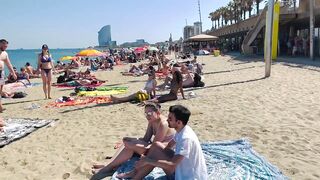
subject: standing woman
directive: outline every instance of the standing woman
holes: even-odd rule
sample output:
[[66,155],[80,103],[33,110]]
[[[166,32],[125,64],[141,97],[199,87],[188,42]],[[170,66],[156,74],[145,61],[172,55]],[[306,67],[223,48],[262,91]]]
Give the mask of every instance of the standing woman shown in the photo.
[[47,45],[45,43],[42,47],[42,52],[39,54],[38,59],[38,69],[42,70],[41,71],[41,75],[43,83],[43,90],[45,94],[45,99],[49,98],[50,100],[51,98],[51,94],[50,96],[51,90],[52,72],[52,70],[54,67],[53,63],[52,58]]

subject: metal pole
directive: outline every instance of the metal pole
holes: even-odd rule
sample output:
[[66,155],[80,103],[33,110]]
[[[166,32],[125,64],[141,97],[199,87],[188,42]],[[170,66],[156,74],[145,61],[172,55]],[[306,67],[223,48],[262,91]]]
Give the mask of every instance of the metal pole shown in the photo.
[[313,0],[309,0],[310,8],[310,59],[313,60],[314,58],[314,39],[315,35],[314,26],[314,11],[315,1]]
[[271,73],[272,52],[272,40],[273,22],[274,4],[274,0],[268,0],[268,10],[266,18],[266,22],[265,41],[265,77],[270,77]]
[[200,28],[200,34],[202,34],[202,22],[201,11],[200,0],[198,0],[199,16],[200,20],[200,26],[201,30]]

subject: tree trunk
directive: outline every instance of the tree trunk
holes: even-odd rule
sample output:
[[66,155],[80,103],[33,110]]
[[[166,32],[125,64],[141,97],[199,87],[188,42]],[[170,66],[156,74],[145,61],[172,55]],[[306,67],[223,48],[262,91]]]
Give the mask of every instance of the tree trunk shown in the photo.
[[257,15],[259,15],[259,0],[256,0],[256,5]]

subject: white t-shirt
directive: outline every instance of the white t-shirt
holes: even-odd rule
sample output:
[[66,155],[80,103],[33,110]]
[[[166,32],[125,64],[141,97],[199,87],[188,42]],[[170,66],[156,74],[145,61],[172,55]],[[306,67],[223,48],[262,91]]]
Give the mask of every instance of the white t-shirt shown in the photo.
[[176,133],[174,140],[176,142],[175,155],[180,155],[184,156],[184,158],[180,164],[176,167],[175,174],[175,179],[178,180],[207,180],[208,178],[207,169],[203,153],[201,148],[200,143],[196,135],[192,129],[187,125],[178,133]]

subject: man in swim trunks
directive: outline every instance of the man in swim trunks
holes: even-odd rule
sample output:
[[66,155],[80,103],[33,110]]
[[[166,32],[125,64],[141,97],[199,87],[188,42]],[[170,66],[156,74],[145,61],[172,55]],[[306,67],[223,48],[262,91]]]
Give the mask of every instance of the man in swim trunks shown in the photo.
[[[11,73],[13,78],[16,79],[17,79],[17,76],[13,69],[13,68],[8,55],[6,51],[5,50],[7,49],[8,45],[8,41],[4,40],[6,39],[1,39],[0,42],[0,94],[1,94],[3,87],[3,86],[5,83],[4,65],[6,65],[9,70]],[[0,98],[0,114],[4,110],[2,106],[1,97]]]

